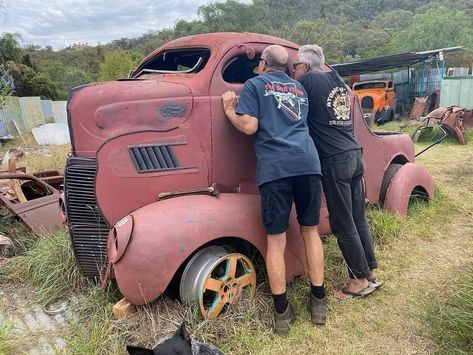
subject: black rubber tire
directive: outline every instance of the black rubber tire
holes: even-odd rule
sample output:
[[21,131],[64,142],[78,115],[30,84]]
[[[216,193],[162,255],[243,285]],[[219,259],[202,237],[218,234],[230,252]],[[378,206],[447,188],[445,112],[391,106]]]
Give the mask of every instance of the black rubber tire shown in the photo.
[[401,164],[391,163],[393,164],[390,164],[386,171],[384,175],[382,184],[380,189],[380,193],[379,200],[381,206],[383,206],[386,198],[387,191],[392,179],[396,173],[403,165]]

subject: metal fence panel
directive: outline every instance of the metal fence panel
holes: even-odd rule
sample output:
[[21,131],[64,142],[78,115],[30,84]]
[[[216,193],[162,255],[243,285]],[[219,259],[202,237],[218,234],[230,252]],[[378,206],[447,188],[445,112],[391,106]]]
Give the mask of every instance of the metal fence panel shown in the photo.
[[2,108],[0,108],[0,137],[4,137],[8,136],[8,132],[6,124],[6,118],[4,112]]
[[460,106],[469,109],[473,109],[473,77],[448,77],[443,79],[441,86],[440,102],[440,106],[452,106],[450,105]]
[[67,123],[67,101],[53,101],[52,104],[53,113],[54,117],[54,121],[57,123]]
[[40,97],[23,97],[19,100],[22,117],[22,123],[24,128],[30,133],[31,129],[40,125],[46,123],[46,122],[43,116],[41,101]]
[[51,100],[41,100],[42,112],[42,114],[45,120],[51,122],[55,121],[54,120],[54,115],[53,111],[52,102]]
[[21,132],[23,135],[31,132],[32,128],[40,126],[47,123],[57,122],[58,123],[67,123],[67,116],[66,101],[58,101],[42,100],[38,97],[15,97],[11,96],[5,98],[5,105],[0,110],[0,136],[17,135]]

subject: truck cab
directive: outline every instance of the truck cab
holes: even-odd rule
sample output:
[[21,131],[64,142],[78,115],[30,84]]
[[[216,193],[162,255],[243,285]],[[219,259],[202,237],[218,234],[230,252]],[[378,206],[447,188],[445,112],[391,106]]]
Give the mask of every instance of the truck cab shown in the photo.
[[[261,53],[270,44],[284,45],[290,55],[287,73],[297,59],[297,44],[275,37],[251,33],[213,33],[182,38],[169,42],[148,55],[125,79],[82,86],[71,91],[68,103],[68,119],[72,145],[72,150],[66,164],[65,183],[65,209],[71,242],[80,268],[85,275],[105,281],[115,279],[122,294],[133,304],[149,303],[170,289],[185,302],[197,304],[205,317],[216,317],[244,290],[254,290],[256,283],[255,255],[265,255],[266,237],[260,214],[260,199],[255,179],[256,162],[252,139],[237,131],[225,117],[220,97],[228,89],[240,94],[244,82],[255,75]],[[353,98],[353,117],[355,133],[364,150],[366,198],[371,204],[379,204],[400,215],[406,215],[410,194],[421,191],[428,200],[433,191],[433,181],[428,172],[415,162],[413,144],[407,135],[397,134],[378,136],[369,130],[357,100]],[[287,282],[305,273],[307,265],[302,241],[294,214],[288,232],[292,242],[286,250]],[[322,235],[330,233],[327,209],[323,200],[319,230]]]
[[372,80],[366,81],[355,82],[352,87],[353,89],[353,94],[356,95],[361,104],[364,116],[370,126],[374,123],[378,124],[382,124],[387,122],[393,120],[396,113],[396,94],[394,90],[394,84],[392,80]]

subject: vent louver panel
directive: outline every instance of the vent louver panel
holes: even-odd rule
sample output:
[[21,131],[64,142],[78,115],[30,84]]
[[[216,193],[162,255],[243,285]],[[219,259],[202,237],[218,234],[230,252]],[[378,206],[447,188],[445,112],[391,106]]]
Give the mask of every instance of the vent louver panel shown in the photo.
[[155,145],[153,146],[138,146],[130,147],[129,150],[136,167],[139,172],[146,172],[178,169],[182,168],[176,156],[172,145]]

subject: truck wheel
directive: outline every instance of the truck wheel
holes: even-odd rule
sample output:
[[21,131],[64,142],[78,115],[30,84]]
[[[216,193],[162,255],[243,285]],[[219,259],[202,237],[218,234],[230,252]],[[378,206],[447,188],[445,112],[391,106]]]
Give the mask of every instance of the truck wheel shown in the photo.
[[248,257],[239,253],[231,253],[226,249],[220,246],[211,246],[198,251],[191,259],[186,266],[184,270],[181,278],[179,291],[181,300],[187,305],[197,304],[204,318],[215,318],[227,308],[229,304],[239,300],[244,293],[248,293],[253,294],[256,287],[256,272],[253,264]]
[[386,194],[391,181],[395,174],[403,165],[401,164],[391,163],[393,164],[390,164],[385,172],[380,190],[380,194],[379,201],[381,205],[382,206],[383,206],[386,198]]

